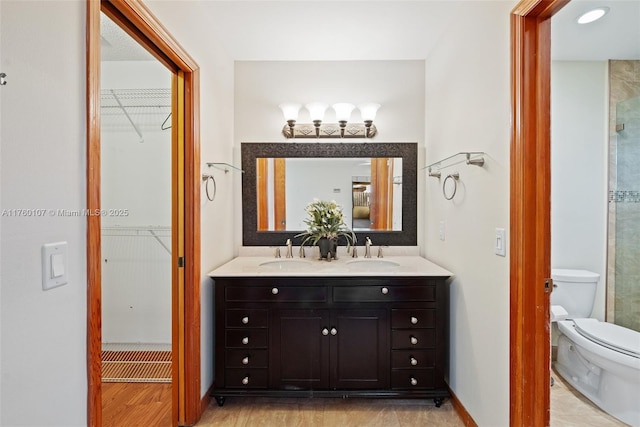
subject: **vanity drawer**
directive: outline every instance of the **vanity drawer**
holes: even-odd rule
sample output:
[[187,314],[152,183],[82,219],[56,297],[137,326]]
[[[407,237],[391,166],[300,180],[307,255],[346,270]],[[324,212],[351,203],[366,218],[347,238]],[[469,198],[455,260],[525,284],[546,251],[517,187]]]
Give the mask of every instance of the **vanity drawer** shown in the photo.
[[226,367],[231,368],[268,368],[268,357],[266,349],[226,349]]
[[226,329],[225,345],[229,348],[267,348],[268,338],[267,329]]
[[392,309],[392,328],[431,328],[435,327],[436,321],[435,310],[431,309]]
[[404,329],[400,330],[392,330],[392,348],[395,349],[429,348],[435,348],[436,340],[435,329],[422,329],[406,330]]
[[327,302],[327,287],[323,286],[278,286],[277,282],[274,282],[273,286],[267,286],[229,287],[226,289],[225,298],[227,302]]
[[391,301],[395,302],[410,301],[435,301],[435,287],[431,286],[415,286],[393,285],[354,286],[337,286],[333,288],[333,302],[378,302]]
[[268,384],[268,373],[267,369],[244,369],[226,369],[225,373],[226,387],[229,388],[266,388]]
[[434,376],[434,369],[428,368],[430,369],[397,369],[392,371],[391,378],[391,387],[394,389],[422,389],[435,387]]
[[263,328],[268,327],[268,310],[264,309],[228,309],[226,312],[226,327],[230,327],[234,328],[238,327],[249,328]]
[[414,369],[435,367],[435,351],[433,350],[415,349],[417,350],[393,350],[391,353],[391,367],[395,369],[397,368]]

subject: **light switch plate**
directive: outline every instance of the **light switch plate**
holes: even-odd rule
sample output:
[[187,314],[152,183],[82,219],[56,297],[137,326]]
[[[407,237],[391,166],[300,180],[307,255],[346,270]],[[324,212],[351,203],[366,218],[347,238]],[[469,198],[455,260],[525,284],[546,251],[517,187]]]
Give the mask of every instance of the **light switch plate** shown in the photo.
[[43,290],[47,290],[67,284],[67,273],[68,269],[67,264],[67,242],[55,242],[57,243],[45,244],[42,248],[42,286]]
[[505,229],[501,228],[496,228],[495,237],[495,254],[501,256],[506,257],[506,234]]

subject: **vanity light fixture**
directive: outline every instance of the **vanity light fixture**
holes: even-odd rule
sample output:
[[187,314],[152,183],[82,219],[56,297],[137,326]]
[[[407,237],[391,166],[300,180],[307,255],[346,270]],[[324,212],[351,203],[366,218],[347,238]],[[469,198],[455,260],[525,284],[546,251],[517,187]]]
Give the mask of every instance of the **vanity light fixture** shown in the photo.
[[593,9],[584,13],[577,18],[577,24],[586,24],[591,23],[601,18],[608,13],[610,7],[599,7],[594,9]]
[[[296,126],[301,104],[293,103],[284,103],[279,105],[287,123],[282,130],[283,135],[288,138],[371,138],[377,134],[377,130],[373,123],[380,105],[375,103],[364,103],[357,106],[349,103],[337,103],[332,105],[337,123],[323,123],[324,118],[328,105],[320,102],[314,102],[304,105],[313,124],[300,124]],[[362,123],[351,123],[351,114],[357,107],[362,117]]]
[[288,126],[292,135],[294,134],[294,127],[299,115],[299,112],[301,108],[301,104],[291,103],[284,103],[279,105],[281,109]]
[[314,102],[305,105],[305,108],[308,110],[315,129],[315,135],[317,139],[320,134],[320,127],[324,118],[325,112],[329,105],[322,103],[318,102]]

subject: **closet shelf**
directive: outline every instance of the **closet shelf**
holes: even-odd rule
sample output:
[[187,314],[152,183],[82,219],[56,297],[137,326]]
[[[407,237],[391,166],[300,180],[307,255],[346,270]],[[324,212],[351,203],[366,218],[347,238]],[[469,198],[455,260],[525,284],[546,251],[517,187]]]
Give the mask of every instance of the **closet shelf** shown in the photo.
[[484,152],[460,152],[433,163],[423,168],[428,170],[430,176],[439,176],[439,171],[445,168],[453,166],[464,162],[468,165],[484,166]]
[[141,139],[143,139],[142,132],[165,130],[171,127],[170,117],[171,113],[171,89],[159,88],[149,89],[101,89],[101,127],[110,131],[129,131],[133,128]]
[[230,171],[229,167],[230,168],[239,172],[244,173],[244,170],[233,165],[228,163],[220,162],[208,162],[205,164],[209,167],[211,167],[222,170],[226,173]]

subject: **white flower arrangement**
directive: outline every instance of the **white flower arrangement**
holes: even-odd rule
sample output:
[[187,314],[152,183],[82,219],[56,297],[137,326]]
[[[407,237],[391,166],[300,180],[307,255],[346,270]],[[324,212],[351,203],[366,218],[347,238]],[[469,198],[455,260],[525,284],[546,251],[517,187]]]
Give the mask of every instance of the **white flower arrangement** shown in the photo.
[[304,222],[307,226],[307,230],[295,237],[304,237],[301,244],[303,245],[308,244],[316,245],[321,238],[336,240],[343,235],[347,242],[347,249],[357,240],[354,232],[350,230],[344,222],[344,217],[341,206],[334,201],[324,201],[314,198],[313,201],[306,206],[305,210],[309,216]]

